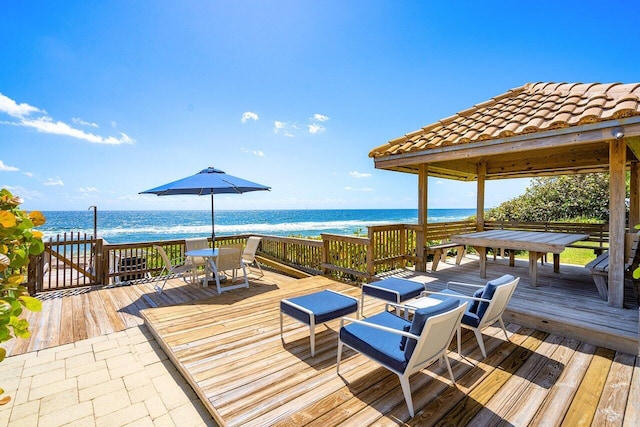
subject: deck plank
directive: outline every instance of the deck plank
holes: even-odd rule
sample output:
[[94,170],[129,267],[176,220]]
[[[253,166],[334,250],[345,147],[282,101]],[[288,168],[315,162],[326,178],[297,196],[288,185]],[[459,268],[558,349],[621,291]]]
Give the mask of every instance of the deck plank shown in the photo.
[[[469,423],[549,426],[582,421],[615,425],[640,425],[640,360],[634,355],[605,349],[553,332],[562,325],[570,333],[578,323],[585,334],[611,334],[610,343],[634,335],[637,349],[638,310],[613,311],[598,295],[590,276],[577,267],[562,265],[560,274],[553,273],[551,265],[539,266],[539,287],[528,287],[526,264],[510,268],[506,259],[488,262],[488,279],[507,273],[523,276],[509,307],[511,320],[507,322],[510,340],[506,341],[500,327],[493,326],[482,332],[489,357],[483,359],[473,333],[463,331],[462,357],[458,355],[452,342],[450,357],[457,385],[452,387],[445,367],[436,363],[410,378],[416,418],[410,419],[396,375],[350,350],[345,349],[338,377],[335,366],[339,320],[317,326],[316,357],[310,356],[308,327],[285,315],[282,338],[280,334],[279,300],[329,288],[359,297],[360,287],[320,277],[297,280],[266,272],[265,277],[251,280],[249,289],[239,289],[218,295],[216,290],[171,279],[161,295],[153,289],[153,283],[59,293],[44,304],[45,312],[27,314],[33,329],[31,339],[8,344],[9,354],[33,351],[82,338],[119,331],[146,321],[147,327],[220,425],[311,425],[324,427],[338,425],[389,426],[403,424]],[[416,273],[407,269],[393,273],[441,289],[449,279],[482,284],[478,276],[477,262],[467,257],[459,267],[452,261],[441,263],[437,272]],[[384,304],[373,298],[365,299],[365,314],[379,312]],[[522,316],[538,316],[539,325],[521,325],[512,319]],[[589,414],[582,409],[593,404]]]
[[615,352],[608,349],[598,348],[595,353],[589,366],[563,421],[563,425],[571,426],[586,425],[591,425],[606,381],[609,370],[612,364]]
[[624,416],[624,412],[630,389],[635,359],[636,358],[628,354],[616,353],[602,393],[598,405],[592,424],[600,426],[622,426]]

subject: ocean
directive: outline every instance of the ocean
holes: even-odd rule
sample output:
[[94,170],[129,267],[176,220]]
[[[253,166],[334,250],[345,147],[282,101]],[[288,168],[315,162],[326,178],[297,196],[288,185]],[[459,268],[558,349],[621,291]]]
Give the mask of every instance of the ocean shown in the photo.
[[[286,237],[311,237],[326,233],[349,235],[366,232],[367,226],[395,223],[417,223],[417,209],[337,209],[333,210],[267,210],[215,211],[215,228],[216,236],[255,233]],[[211,236],[211,212],[205,210],[187,211],[97,211],[97,235],[111,243],[131,243]],[[76,232],[90,236],[94,234],[94,210],[87,211],[51,211],[43,212],[47,222],[37,229],[43,232],[45,241],[63,233]],[[462,220],[476,214],[475,209],[428,209],[428,222],[444,222]]]

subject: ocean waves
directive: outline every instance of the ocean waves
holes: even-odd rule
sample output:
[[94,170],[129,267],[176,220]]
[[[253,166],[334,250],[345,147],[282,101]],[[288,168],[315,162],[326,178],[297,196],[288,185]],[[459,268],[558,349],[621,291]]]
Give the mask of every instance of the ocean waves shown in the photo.
[[[264,234],[284,237],[291,236],[311,237],[326,233],[351,235],[356,234],[366,234],[368,226],[402,223],[413,224],[417,223],[417,210],[407,209],[377,209],[372,210],[296,210],[274,211],[221,211],[215,213],[215,232],[217,236],[244,234]],[[173,240],[211,235],[211,213],[206,211],[99,211],[96,227],[98,236],[112,243],[128,243],[164,240]],[[74,212],[44,212],[47,222],[40,230],[45,234],[45,240],[70,232],[90,236],[94,234],[92,212]],[[429,211],[428,222],[456,221],[467,218],[475,212],[469,209],[438,209]]]

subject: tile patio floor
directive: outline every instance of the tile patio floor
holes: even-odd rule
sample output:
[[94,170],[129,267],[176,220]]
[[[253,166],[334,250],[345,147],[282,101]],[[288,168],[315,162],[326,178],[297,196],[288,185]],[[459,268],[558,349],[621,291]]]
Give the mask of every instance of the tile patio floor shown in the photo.
[[191,388],[168,359],[146,327],[142,325],[122,331],[51,348],[9,357],[0,364],[0,385],[12,399],[6,406],[0,406],[0,425],[21,426],[172,426],[216,426],[215,422]]

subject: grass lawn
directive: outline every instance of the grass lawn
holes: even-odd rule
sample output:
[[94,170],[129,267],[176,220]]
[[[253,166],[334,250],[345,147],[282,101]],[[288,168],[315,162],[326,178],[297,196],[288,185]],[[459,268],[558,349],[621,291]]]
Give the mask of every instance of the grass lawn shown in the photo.
[[[585,265],[596,258],[596,256],[592,250],[585,249],[579,248],[566,248],[560,255],[560,261],[562,264]],[[519,259],[524,259],[528,260],[528,254],[525,252],[519,252],[521,253],[516,253],[515,257]],[[552,262],[552,256],[553,255],[549,254],[549,262]]]

